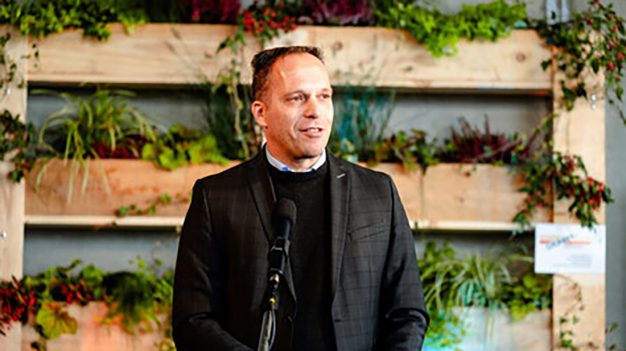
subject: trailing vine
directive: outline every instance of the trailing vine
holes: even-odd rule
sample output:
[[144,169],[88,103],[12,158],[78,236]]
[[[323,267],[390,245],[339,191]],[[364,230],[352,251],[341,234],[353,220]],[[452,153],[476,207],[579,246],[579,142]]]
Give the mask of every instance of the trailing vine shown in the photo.
[[219,83],[210,89],[214,94],[221,86],[225,86],[233,107],[234,114],[233,119],[234,138],[240,144],[243,155],[246,159],[251,156],[250,147],[250,140],[256,140],[255,134],[252,127],[248,133],[242,130],[245,105],[243,102],[246,98],[240,88],[241,82],[241,68],[243,64],[243,48],[246,44],[245,33],[249,33],[260,41],[263,46],[268,41],[296,28],[296,18],[291,15],[294,11],[293,7],[282,2],[278,2],[274,5],[270,0],[263,5],[254,2],[252,6],[237,18],[237,28],[234,34],[226,38],[217,48],[216,54],[227,48],[235,55],[228,68],[223,71],[219,78]]
[[[581,97],[589,100],[592,95],[604,92],[598,92],[596,87],[587,87],[584,79],[586,72],[591,71],[596,74],[604,73],[606,90],[612,92],[616,97],[609,96],[609,102],[615,105],[615,99],[622,101],[623,89],[620,84],[623,78],[623,69],[626,62],[626,32],[623,18],[617,15],[612,4],[605,5],[595,0],[591,0],[589,4],[589,8],[580,13],[575,13],[569,22],[550,24],[545,20],[538,20],[533,25],[543,37],[547,38],[547,44],[556,47],[558,50],[553,57],[541,63],[544,70],[554,66],[560,71],[564,73],[565,79],[561,79],[559,83],[563,94],[563,102],[567,110],[573,109],[575,100]],[[626,125],[626,118],[623,111],[618,107],[621,118]]]
[[574,327],[580,320],[576,314],[576,311],[583,311],[584,309],[582,294],[582,290],[579,284],[566,276],[560,276],[571,283],[571,288],[574,292],[575,296],[575,301],[573,305],[567,309],[563,315],[559,316],[559,346],[562,348],[573,351],[579,351],[583,349],[575,344],[575,334],[573,330]]
[[78,28],[82,30],[85,36],[93,37],[99,40],[107,40],[111,33],[107,28],[108,23],[122,22],[130,31],[133,25],[143,23],[144,18],[135,17],[135,12],[119,13],[112,2],[93,0],[60,0],[50,1],[40,0],[20,2],[16,0],[1,0],[0,5],[0,24],[10,24],[17,28],[23,36],[32,36],[36,38],[46,37],[53,33],[59,33],[66,29]]
[[286,6],[284,2],[279,2],[274,5],[270,3],[264,5],[260,5],[255,2],[251,7],[240,15],[237,20],[237,29],[235,33],[224,40],[218,47],[218,52],[228,47],[232,52],[236,53],[246,45],[244,33],[249,33],[261,41],[262,45],[283,33],[293,31],[296,27],[296,18],[291,15],[291,7]]
[[405,167],[411,169],[419,165],[424,175],[430,166],[445,162],[473,164],[481,163],[508,167],[522,177],[525,185],[518,190],[527,194],[523,206],[512,220],[520,225],[519,231],[529,229],[534,214],[539,207],[552,208],[554,200],[570,200],[568,211],[586,228],[598,223],[595,213],[604,203],[608,204],[613,202],[610,189],[603,183],[589,176],[581,157],[554,152],[551,141],[544,141],[539,148],[530,148],[540,135],[547,137],[552,122],[556,116],[552,115],[544,119],[529,137],[522,134],[507,135],[491,132],[488,121],[485,121],[484,131],[472,126],[462,118],[460,132],[451,126],[452,138],[444,143],[444,147],[437,145],[437,141],[428,142],[425,131],[414,130],[411,136],[402,131],[374,145],[376,161],[402,162]]
[[[120,206],[115,212],[115,216],[123,217],[133,215],[133,216],[154,215],[157,213],[157,209],[173,204],[172,196],[164,193],[160,195],[154,200],[145,208],[139,208],[137,204],[131,204],[127,206]],[[186,199],[179,193],[174,196],[174,200],[179,203],[183,204],[187,204],[191,202],[191,193]]]
[[[7,96],[10,92],[9,84],[14,81],[17,75],[17,62],[7,54],[6,47],[11,37],[10,33],[6,33],[6,34],[0,37],[0,65],[3,71],[2,78],[0,82],[0,86],[2,97]],[[18,88],[22,89],[25,85],[25,82],[23,80],[18,84]]]
[[[41,337],[40,341],[33,342],[33,347],[40,350],[46,349],[46,342],[63,334],[76,333],[78,325],[76,319],[67,312],[66,307],[73,304],[85,306],[90,302],[97,301],[103,302],[110,308],[102,323],[106,324],[115,321],[125,332],[132,334],[139,330],[159,330],[164,334],[160,346],[166,349],[173,349],[170,318],[173,289],[173,273],[169,272],[158,278],[155,267],[149,267],[139,257],[136,262],[137,271],[131,272],[126,271],[106,273],[92,265],[86,266],[76,273],[76,267],[83,263],[79,260],[74,260],[68,267],[55,267],[35,276],[26,276],[21,279],[14,278],[8,281],[0,281],[0,299],[2,306],[0,313],[0,335],[5,335],[15,321],[24,324],[34,321],[35,329]],[[158,315],[166,315],[168,319],[163,324]],[[158,267],[162,263],[155,259],[155,263]]]
[[553,208],[552,202],[553,194],[548,190],[553,189],[556,200],[567,199],[571,201],[568,211],[574,215],[584,227],[591,227],[598,222],[594,213],[603,202],[607,204],[614,202],[609,188],[603,183],[588,176],[584,163],[580,157],[567,155],[557,152],[553,154],[545,152],[535,156],[530,160],[522,165],[522,172],[526,185],[519,190],[528,194],[524,203],[525,207],[514,216],[514,222],[519,223],[522,229],[530,227],[532,215],[538,207]]
[[12,157],[9,161],[13,163],[13,168],[9,174],[13,182],[19,183],[26,173],[32,169],[37,159],[35,153],[35,148],[36,142],[34,126],[30,123],[25,123],[20,120],[19,115],[13,116],[10,111],[6,110],[0,115],[0,162],[8,156]]
[[387,8],[383,10],[375,9],[374,12],[377,18],[377,26],[407,30],[436,57],[453,55],[457,53],[456,44],[463,38],[470,40],[481,39],[495,41],[510,34],[514,28],[525,28],[526,13],[525,4],[519,3],[509,5],[503,0],[499,0],[491,3],[472,6],[463,4],[459,14],[451,15],[445,15],[434,9],[408,4],[398,3],[397,6]]

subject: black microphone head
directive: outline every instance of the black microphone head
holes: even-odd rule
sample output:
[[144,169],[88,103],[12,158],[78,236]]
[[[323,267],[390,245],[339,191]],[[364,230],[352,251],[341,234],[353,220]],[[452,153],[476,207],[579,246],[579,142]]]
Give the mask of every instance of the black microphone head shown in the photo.
[[297,211],[295,203],[291,199],[285,198],[279,198],[275,206],[274,213],[274,219],[276,220],[283,219],[287,219],[290,223],[292,225],[296,222],[296,215]]

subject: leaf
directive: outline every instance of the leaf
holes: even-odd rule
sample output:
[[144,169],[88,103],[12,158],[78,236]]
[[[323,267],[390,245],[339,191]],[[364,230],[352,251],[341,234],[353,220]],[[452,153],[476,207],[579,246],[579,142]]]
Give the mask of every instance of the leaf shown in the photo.
[[53,339],[63,334],[76,334],[77,327],[77,323],[76,319],[70,316],[66,310],[64,310],[59,302],[48,301],[43,302],[42,306],[37,314],[36,319],[37,324],[41,326],[43,335],[48,339]]
[[121,206],[118,210],[117,212],[119,216],[127,216],[129,211],[129,208],[125,206]]
[[591,67],[592,65],[593,72],[597,74],[599,70],[600,64],[599,59],[593,59],[591,62]]

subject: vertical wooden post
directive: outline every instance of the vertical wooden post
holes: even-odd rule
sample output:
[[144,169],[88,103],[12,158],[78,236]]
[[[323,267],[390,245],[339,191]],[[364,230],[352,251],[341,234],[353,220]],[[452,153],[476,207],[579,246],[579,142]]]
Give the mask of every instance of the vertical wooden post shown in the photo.
[[[554,123],[554,150],[573,155],[581,156],[591,177],[603,182],[606,178],[605,151],[605,98],[603,73],[596,74],[585,72],[585,82],[591,101],[577,100],[573,110],[568,111],[558,103],[562,96],[560,81],[563,76],[559,73],[555,74],[554,91],[554,110],[559,116]],[[559,274],[554,276],[553,287],[553,336],[554,350],[561,347],[559,335],[560,331],[572,331],[574,344],[585,350],[605,350],[605,318],[606,312],[605,289],[605,274]],[[568,210],[569,203],[555,200],[554,223],[579,223],[575,218],[569,215]],[[605,223],[605,210],[603,208],[595,214],[600,225]],[[570,321],[563,323],[559,320],[566,316]],[[578,319],[578,323],[571,323],[574,316]]]
[[[0,159],[0,232],[5,232],[0,237],[0,280],[6,280],[14,276],[21,278],[23,271],[24,216],[25,202],[25,183],[23,179],[19,184],[14,184],[8,175],[12,168],[12,163]],[[5,74],[12,63],[18,64],[13,81],[0,89],[0,111],[9,110],[14,116],[19,114],[22,120],[25,120],[27,91],[25,87],[27,76],[25,57],[28,47],[28,39],[20,36],[18,31],[9,26],[0,26],[0,35],[4,36],[9,32],[11,36],[5,48],[5,54],[6,66],[0,66],[0,79],[5,79]],[[6,337],[0,336],[0,350],[11,351],[20,350],[21,338],[21,325],[14,323]]]

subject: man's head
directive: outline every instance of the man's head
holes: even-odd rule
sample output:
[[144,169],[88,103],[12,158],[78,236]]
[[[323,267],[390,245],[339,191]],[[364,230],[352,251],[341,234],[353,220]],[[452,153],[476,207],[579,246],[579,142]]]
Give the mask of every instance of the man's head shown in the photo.
[[281,47],[260,52],[253,58],[252,65],[254,73],[252,87],[255,100],[250,108],[257,122],[264,130],[270,153],[291,168],[297,170],[303,170],[313,165],[318,159],[327,144],[331,130],[333,117],[332,90],[327,72],[321,58],[320,49],[309,47]]

